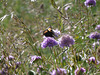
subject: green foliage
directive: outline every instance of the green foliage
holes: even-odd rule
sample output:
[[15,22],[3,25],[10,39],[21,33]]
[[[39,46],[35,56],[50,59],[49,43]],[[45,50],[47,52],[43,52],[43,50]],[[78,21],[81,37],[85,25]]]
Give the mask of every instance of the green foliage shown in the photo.
[[28,72],[28,75],[35,75],[35,72],[31,70]]
[[[1,0],[0,3],[0,52],[0,70],[8,70],[4,73],[15,75],[13,74],[20,75],[33,75],[37,74],[44,75],[49,75],[52,70],[59,68],[63,68],[67,70],[67,74],[72,74],[74,75],[74,72],[78,65],[79,68],[84,67],[86,70],[86,74],[89,75],[99,75],[100,71],[100,64],[89,64],[88,59],[92,56],[96,57],[97,58],[95,59],[100,61],[99,52],[97,51],[100,45],[100,44],[94,48],[92,46],[93,43],[98,41],[97,40],[91,39],[88,37],[91,32],[96,32],[95,28],[99,23],[100,25],[100,1],[96,0],[96,6],[87,8],[84,4],[84,0],[37,0],[33,2],[30,0]],[[52,48],[44,48],[46,49],[41,48],[41,43],[44,39],[43,36],[43,32],[48,26],[52,26],[53,29],[57,29],[61,31],[61,35],[60,35],[54,39],[58,40],[63,34],[70,34],[75,40],[75,44],[71,47],[60,48],[58,45]],[[37,61],[32,64],[30,64],[31,58],[33,55],[41,56],[42,58],[43,59]],[[6,59],[11,55],[14,56],[14,60],[11,61]],[[19,61],[22,63],[20,64],[16,70],[16,62]],[[40,66],[42,66],[42,71],[41,68],[39,74],[36,69]],[[67,10],[65,10],[65,7],[69,6],[71,7]],[[67,48],[66,52],[63,51]],[[64,61],[63,57],[65,57]],[[7,15],[6,17],[4,16]],[[61,55],[59,54],[62,53]],[[3,58],[1,57],[4,56]]]

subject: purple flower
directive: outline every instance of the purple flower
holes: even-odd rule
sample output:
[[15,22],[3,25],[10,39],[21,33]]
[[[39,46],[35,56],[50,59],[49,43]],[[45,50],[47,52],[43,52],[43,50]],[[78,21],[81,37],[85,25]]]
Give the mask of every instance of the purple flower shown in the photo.
[[79,70],[79,68],[77,68],[74,73],[76,74],[74,75],[78,75],[77,74]]
[[57,38],[59,34],[60,36],[60,32],[57,28],[56,30],[52,30],[54,31],[54,34]]
[[96,4],[96,0],[87,0],[84,2],[85,6],[89,7],[90,6],[95,6]]
[[41,42],[41,47],[44,48],[48,47],[52,47],[58,44],[56,40],[54,38],[50,37],[46,37],[42,43]]
[[82,68],[79,70],[84,73],[86,72],[86,69]]
[[66,75],[67,73],[67,71],[65,69],[61,68],[57,68],[57,70],[54,70],[49,74],[54,75]]
[[89,61],[95,63],[95,57],[91,57],[90,56]]
[[62,37],[58,39],[59,46],[63,48],[64,46],[68,46],[69,47],[74,44],[75,41],[71,36],[67,35],[63,35]]
[[100,64],[100,61],[97,60],[97,65]]
[[100,30],[100,25],[97,25],[95,29],[98,30]]
[[19,66],[20,64],[21,66],[21,62],[16,62],[16,70]]
[[40,73],[43,69],[42,65],[41,67],[40,65],[37,69],[37,72]]
[[63,57],[63,60],[67,59],[65,58],[67,57]]
[[86,69],[82,68],[78,69],[80,68],[77,68],[74,73],[76,74],[74,75],[84,75],[82,74],[86,72]]
[[67,71],[65,69],[61,68],[57,68],[57,74],[60,75],[66,75],[67,73]]
[[71,6],[66,6],[65,9],[66,12],[70,7]]
[[6,68],[2,68],[0,71],[0,75],[8,75],[8,70]]
[[10,55],[9,55],[7,59],[12,60],[14,59],[14,56]]
[[1,58],[2,61],[4,59],[4,55],[2,55]]
[[0,74],[1,75],[6,75],[5,71],[2,71],[1,69]]
[[94,63],[99,64],[99,61],[98,60],[96,61],[95,57],[90,57],[89,60],[90,63],[92,63],[96,64]]
[[89,38],[96,39],[100,39],[100,33],[96,32],[92,32],[89,36]]
[[22,63],[20,62],[16,62],[16,65],[20,65]]
[[49,74],[53,75],[57,75],[56,70],[54,70]]
[[42,58],[40,57],[42,56],[38,56],[34,55],[35,56],[31,56],[31,61],[30,62],[31,64],[35,61]]

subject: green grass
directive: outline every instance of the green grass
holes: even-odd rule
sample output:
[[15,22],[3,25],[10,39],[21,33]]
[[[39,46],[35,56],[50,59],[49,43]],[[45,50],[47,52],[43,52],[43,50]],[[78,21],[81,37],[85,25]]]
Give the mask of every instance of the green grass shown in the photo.
[[[96,73],[100,73],[99,67],[100,69],[100,64],[98,65],[94,64],[90,64],[87,62],[85,61],[88,61],[89,57],[93,56],[96,57],[96,52],[100,45],[95,48],[95,50],[92,46],[93,43],[97,41],[89,38],[88,37],[91,32],[95,32],[96,31],[95,29],[96,25],[100,24],[100,1],[98,0],[96,0],[96,6],[94,7],[88,8],[84,5],[84,1],[86,0],[38,0],[34,2],[31,2],[31,0],[1,0],[0,3],[0,18],[4,16],[4,15],[8,15],[2,20],[4,21],[0,21],[0,56],[4,55],[5,56],[3,60],[1,58],[0,63],[0,70],[2,70],[2,68],[5,68],[5,63],[8,67],[7,72],[7,74],[11,75],[15,74],[20,75],[27,75],[30,70],[32,70],[36,73],[38,74],[37,71],[38,66],[41,65],[43,66],[43,71],[40,72],[41,75],[49,75],[50,71],[51,73],[53,69],[60,68],[64,68],[67,70],[67,74],[71,75],[70,74],[72,73],[74,75],[74,72],[76,68],[76,66],[80,67],[84,67],[86,69],[86,73],[84,74],[93,75]],[[61,31],[61,35],[57,38],[55,38],[56,40],[64,34],[70,34],[75,40],[75,44],[67,50],[67,54],[65,53],[64,53],[60,56],[57,59],[57,56],[66,48],[61,48],[58,46],[53,47],[51,51],[50,48],[48,48],[42,49],[40,45],[43,40],[43,31],[51,25],[53,29],[58,29]],[[34,55],[41,56],[42,58],[43,59],[35,62],[31,65],[30,62],[31,58],[29,57],[31,56]],[[77,54],[82,56],[83,59],[85,54],[86,54],[86,59],[84,60],[78,61],[74,61],[74,59]],[[71,9],[69,9],[66,11],[62,8],[66,3],[71,3]],[[19,68],[15,70],[15,62],[18,62],[16,61],[21,61],[22,63],[19,67]],[[6,58],[10,55],[11,55],[15,57],[16,58],[12,61],[7,61]],[[61,62],[62,58],[64,57],[66,56],[68,57],[65,61]],[[55,1],[57,8],[53,8],[56,6],[50,2],[52,1]],[[68,16],[68,20],[63,19],[66,18],[66,13],[67,11]],[[64,14],[59,13],[57,10],[58,7],[60,7],[59,11],[60,11]],[[69,62],[73,62],[75,68],[73,68],[73,65]],[[13,11],[13,18],[11,18],[11,14]],[[99,55],[97,59],[100,61]],[[12,65],[12,66],[8,63],[10,62]],[[70,69],[71,67],[72,69],[72,70]],[[70,27],[69,29],[67,28]],[[83,37],[84,39],[81,38]],[[69,69],[69,74],[68,72]],[[56,59],[56,63],[55,61]]]

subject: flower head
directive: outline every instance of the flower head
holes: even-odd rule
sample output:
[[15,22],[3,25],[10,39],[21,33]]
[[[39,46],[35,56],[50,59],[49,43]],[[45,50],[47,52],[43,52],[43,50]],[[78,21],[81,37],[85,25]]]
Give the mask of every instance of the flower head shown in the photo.
[[0,75],[8,75],[8,70],[6,68],[2,68],[0,71]]
[[79,70],[79,69],[78,67],[75,71],[75,75],[77,75],[77,73]]
[[71,36],[67,35],[63,35],[62,37],[58,39],[58,40],[60,47],[64,48],[62,47],[67,46],[69,47],[74,44],[75,41]]
[[19,66],[20,64],[21,66],[21,62],[16,62],[16,70]]
[[65,9],[66,12],[70,7],[71,6],[66,6]]
[[41,67],[40,65],[37,69],[37,72],[40,73],[43,69],[42,65]]
[[86,69],[82,68],[79,70],[84,73],[85,71],[86,73]]
[[13,60],[14,58],[14,56],[10,55],[9,55],[7,59],[7,60],[10,59],[8,60]]
[[87,0],[84,2],[85,6],[90,7],[91,6],[95,6],[96,4],[96,0]]
[[90,57],[89,60],[90,63],[99,64],[99,61],[98,60],[96,61],[95,57]]
[[100,25],[97,25],[95,29],[98,30],[100,30]]
[[48,47],[52,47],[58,44],[56,40],[54,38],[50,37],[46,37],[42,43],[41,42],[41,47],[44,48]]
[[82,68],[79,69],[78,67],[75,71],[75,75],[81,75],[86,72],[86,69]]
[[91,62],[95,63],[95,57],[90,57],[89,60],[89,62]]
[[57,70],[54,70],[49,74],[54,75],[66,75],[67,73],[67,71],[65,69],[61,68],[57,68]]
[[49,74],[53,75],[57,75],[56,72],[56,70],[54,70]]
[[65,58],[67,57],[63,57],[63,60],[67,59]]
[[96,39],[100,39],[100,33],[96,32],[92,32],[89,36],[89,38]]
[[38,56],[34,55],[35,56],[31,56],[31,61],[30,62],[31,64],[35,61],[42,58],[40,57],[42,56]]
[[6,75],[6,73],[3,69],[3,72],[1,69],[0,74],[1,75]]
[[100,64],[100,61],[97,60],[97,64],[96,62],[97,65]]
[[60,75],[66,75],[67,73],[67,71],[65,69],[61,68],[57,68],[57,74]]
[[1,57],[2,61],[4,59],[4,55],[2,55]]

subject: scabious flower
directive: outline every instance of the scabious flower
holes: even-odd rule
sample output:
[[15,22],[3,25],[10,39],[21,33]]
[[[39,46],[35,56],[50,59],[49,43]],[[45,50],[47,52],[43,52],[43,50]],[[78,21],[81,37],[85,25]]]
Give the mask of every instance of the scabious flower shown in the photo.
[[56,70],[54,70],[49,74],[53,75],[57,75]]
[[54,75],[66,75],[67,73],[67,71],[65,69],[61,68],[57,68],[57,70],[54,70],[49,74]]
[[41,42],[41,47],[44,48],[48,47],[52,47],[58,44],[56,40],[54,38],[50,37],[46,37],[42,43]]
[[62,37],[58,39],[59,46],[63,48],[64,46],[68,46],[69,47],[74,44],[75,41],[71,36],[67,35],[63,35]]
[[57,68],[57,74],[60,75],[66,75],[67,73],[67,71],[65,69],[61,68]]
[[2,55],[1,58],[2,61],[4,59],[4,55]]
[[96,4],[96,0],[87,0],[84,2],[85,6],[90,7],[91,6],[95,6]]
[[57,28],[56,30],[52,30],[54,31],[54,35],[57,37],[61,34],[59,30]]
[[6,75],[5,71],[2,71],[1,69],[0,74],[1,75]]
[[70,7],[71,6],[66,6],[65,9],[66,12]]
[[96,61],[95,57],[90,57],[89,59],[89,63],[99,64],[100,62],[98,60]]
[[65,58],[67,57],[63,57],[63,60],[67,59]]
[[37,69],[37,72],[40,73],[43,69],[42,65],[41,67],[40,65]]
[[100,33],[96,32],[92,32],[89,36],[90,39],[100,39]]
[[98,30],[100,30],[100,25],[97,25],[95,29]]
[[31,56],[31,62],[30,60],[31,65],[34,61],[41,59],[41,56],[39,56],[33,55],[35,56]]
[[2,68],[0,71],[0,75],[8,75],[8,70],[6,68]]
[[7,59],[12,60],[14,59],[14,56],[10,55],[9,55]]
[[95,63],[95,57],[90,57],[89,60],[89,62],[91,62]]
[[80,68],[77,68],[74,73],[76,74],[74,75],[83,75],[86,71],[86,69],[82,68],[78,69]]
[[20,64],[21,66],[21,62],[16,62],[16,70],[19,66]]

